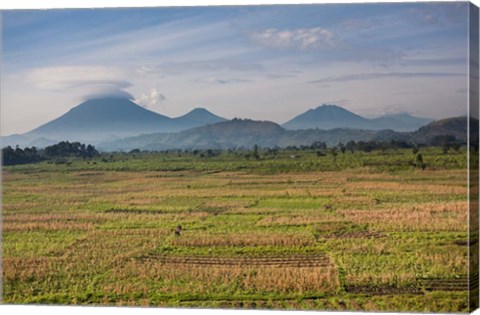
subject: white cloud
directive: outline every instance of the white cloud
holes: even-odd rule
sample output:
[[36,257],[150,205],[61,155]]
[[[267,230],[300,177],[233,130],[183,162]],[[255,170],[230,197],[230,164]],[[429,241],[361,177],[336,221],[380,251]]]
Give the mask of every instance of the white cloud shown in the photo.
[[76,95],[82,100],[104,97],[111,97],[133,99],[132,95],[124,90],[134,85],[131,82],[123,79],[127,75],[122,71],[116,67],[98,66],[57,66],[55,67],[48,67],[36,68],[27,72],[27,80],[32,83],[37,87],[44,90],[48,90],[56,92],[68,92],[71,96]]
[[155,88],[151,88],[147,93],[143,93],[139,98],[134,100],[136,103],[146,108],[150,108],[159,105],[166,100],[166,97],[162,94]]
[[251,33],[251,39],[260,44],[266,46],[280,48],[291,48],[303,50],[316,49],[326,49],[334,47],[336,45],[333,33],[325,28],[317,27],[313,28],[288,30],[280,30],[273,28],[258,32]]
[[115,67],[97,66],[57,66],[55,67],[48,67],[36,68],[27,72],[27,79],[38,87],[43,89],[54,90],[59,90],[75,88],[83,88],[91,86],[105,86],[114,87],[120,89],[126,88],[131,86],[131,83],[122,79],[125,75],[122,71]]

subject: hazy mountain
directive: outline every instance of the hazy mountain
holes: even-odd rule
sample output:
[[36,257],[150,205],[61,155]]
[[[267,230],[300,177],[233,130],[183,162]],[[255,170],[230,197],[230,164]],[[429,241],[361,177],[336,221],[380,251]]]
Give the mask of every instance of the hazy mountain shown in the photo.
[[40,136],[30,134],[28,135],[23,135],[16,134],[4,137],[0,137],[0,145],[2,148],[8,146],[16,147],[17,145],[21,147],[30,147],[34,146],[38,148],[42,148],[46,146],[58,143],[60,141],[42,137],[38,137]]
[[[429,144],[434,137],[440,135],[452,135],[461,141],[466,141],[466,117],[452,118],[434,122],[414,132],[399,132],[391,130],[386,130],[338,129],[325,130],[321,129],[287,130],[275,123],[266,121],[241,120],[237,119],[191,129],[176,133],[160,133],[144,135],[99,144],[97,148],[104,151],[128,151],[133,149],[150,150],[185,149],[223,149],[244,147],[249,149],[255,145],[262,147],[280,147],[310,145],[316,141],[324,142],[330,146],[336,145],[340,142],[345,144],[349,141],[371,141],[390,142],[391,140],[404,141],[411,143],[425,143]],[[477,127],[476,137],[478,138],[478,119],[473,122]]]
[[102,143],[97,146],[100,150],[109,151],[128,151],[133,149],[150,150],[185,149],[223,149],[244,147],[249,149],[255,145],[262,147],[280,147],[310,145],[314,142],[319,141],[325,142],[329,145],[335,145],[341,142],[371,140],[375,135],[376,131],[343,129],[323,130],[319,129],[301,130],[286,130],[274,122],[233,119],[233,120],[191,129],[177,133],[166,134],[162,133],[146,135]]
[[333,145],[350,141],[384,141],[399,140],[418,143],[429,143],[436,135],[452,135],[464,142],[466,138],[466,117],[446,119],[431,123],[413,132],[404,131],[421,124],[428,123],[430,119],[414,117],[408,114],[386,115],[378,118],[368,119],[335,105],[323,105],[302,114],[281,126],[273,122],[235,119],[228,121],[202,108],[197,108],[180,117],[172,118],[149,111],[126,99],[113,98],[87,100],[63,115],[23,135],[14,135],[1,138],[2,146],[12,145],[43,147],[63,140],[84,142],[96,145],[101,150],[122,150],[127,151],[133,149],[154,150],[198,148],[203,149],[249,147],[256,145],[263,147],[278,147],[309,145],[318,141]]
[[334,146],[340,143],[344,144],[351,140],[356,141],[372,141],[376,134],[376,131],[358,129],[339,128],[335,129],[324,130],[320,129],[296,130],[288,130],[284,137],[276,144],[280,147],[295,146],[299,146],[304,145],[308,146],[316,142],[324,142],[329,146]]
[[147,150],[184,149],[188,148],[211,149],[246,147],[250,147],[256,144],[260,146],[274,146],[280,139],[286,130],[274,122],[233,119],[228,121],[195,128],[176,133],[167,134],[163,133],[139,136],[100,144],[98,147],[102,150],[129,150],[137,148]]
[[369,120],[351,112],[341,107],[334,105],[325,105],[325,104],[314,109],[310,109],[304,113],[299,115],[282,125],[284,127],[291,130],[302,129],[311,129],[315,128],[324,129],[344,128],[359,129],[369,129]]
[[390,129],[398,131],[412,131],[417,129],[433,121],[432,119],[426,118],[422,118],[413,116],[407,113],[400,113],[398,114],[390,114],[381,116],[381,117],[370,119],[370,123],[374,126],[373,130],[384,129]]
[[411,141],[411,132],[400,132],[394,131],[390,129],[387,129],[383,130],[373,131],[376,133],[372,139],[373,141],[382,142],[389,142],[393,140],[398,141],[412,142]]
[[102,98],[85,101],[63,115],[33,130],[22,135],[14,135],[2,138],[3,145],[14,145],[18,144],[22,146],[49,144],[64,140],[85,142],[95,144],[100,142],[145,134],[161,132],[176,132],[187,129],[226,120],[203,109],[195,109],[185,115],[175,118],[171,118],[148,110],[126,99],[120,98]]
[[284,128],[292,130],[307,129],[311,129],[315,128],[324,129],[344,128],[374,130],[391,129],[397,131],[413,131],[424,125],[433,121],[432,119],[415,117],[405,113],[385,115],[377,118],[368,119],[335,105],[324,105],[311,109],[287,122],[282,125]]
[[184,127],[183,129],[187,129],[200,126],[222,122],[226,121],[226,119],[216,115],[210,112],[204,108],[196,108],[184,115],[173,119],[175,122]]
[[147,110],[126,99],[115,98],[92,99],[82,103],[58,118],[47,123],[27,133],[26,136],[30,136],[43,137],[58,140],[78,140],[97,143],[100,140],[127,137],[136,134],[158,132],[171,127],[171,119],[167,117]]

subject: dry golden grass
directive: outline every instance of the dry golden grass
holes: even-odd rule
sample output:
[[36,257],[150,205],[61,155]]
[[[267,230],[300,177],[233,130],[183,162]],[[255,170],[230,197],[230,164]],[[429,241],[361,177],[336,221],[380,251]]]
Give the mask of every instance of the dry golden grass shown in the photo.
[[[133,277],[143,279],[149,279],[154,282],[168,284],[165,286],[157,289],[167,294],[172,290],[179,292],[199,292],[210,290],[214,288],[231,287],[234,282],[239,289],[251,292],[294,292],[298,293],[311,292],[324,292],[337,290],[339,285],[337,271],[333,266],[321,267],[306,267],[302,268],[290,267],[281,268],[267,267],[223,266],[205,267],[181,265],[167,265],[150,260],[140,264],[136,261],[130,261],[125,266],[125,270],[116,270],[112,275],[120,284],[110,286],[104,289],[111,290],[118,294],[126,294],[139,291],[139,287],[121,281]],[[126,272],[127,270],[133,273]]]
[[22,258],[3,258],[3,281],[26,281],[34,277],[38,279],[46,277],[51,271],[52,267],[56,264],[61,263],[64,259],[57,257],[24,257]]
[[170,241],[170,245],[181,246],[305,246],[314,244],[315,241],[312,235],[295,233],[264,233],[253,231],[249,233],[232,233],[218,234],[194,233],[190,231],[187,231],[180,237],[175,238]]
[[[345,283],[349,285],[363,286],[367,285],[394,286],[400,286],[405,283],[414,284],[418,284],[418,279],[419,273],[434,278],[454,278],[453,275],[463,275],[467,274],[468,258],[466,255],[462,255],[457,251],[449,251],[429,253],[424,251],[420,251],[414,254],[416,265],[414,268],[404,261],[400,260],[396,266],[391,262],[386,262],[380,263],[380,259],[370,261],[371,267],[361,264],[356,260],[351,260],[345,261],[345,267],[346,271]],[[391,244],[378,244],[373,245],[369,244],[363,248],[358,246],[351,247],[351,250],[357,252],[376,252],[379,257],[388,254],[391,250]],[[404,260],[413,259],[405,257]]]
[[467,189],[466,185],[437,184],[416,184],[397,182],[351,182],[344,185],[348,191],[369,191],[380,192],[384,191],[388,192],[409,193],[414,193],[418,192],[434,194],[461,194],[466,195]]
[[356,195],[352,193],[345,193],[343,194],[337,194],[333,199],[332,204],[334,204],[337,210],[340,209],[351,209],[352,205],[361,206],[375,206],[376,204],[375,198],[371,196],[366,196]]
[[65,231],[76,230],[93,230],[96,226],[96,224],[89,222],[83,222],[78,223],[74,222],[29,222],[25,223],[10,223],[4,224],[3,229],[4,232],[20,231],[25,232],[30,232],[39,230],[52,231],[67,230]]
[[225,211],[225,214],[242,214],[246,215],[253,214],[261,214],[266,215],[271,214],[280,213],[283,211],[276,209],[267,208],[261,207],[238,207],[240,208],[235,208]]
[[329,222],[337,222],[340,220],[331,215],[296,215],[292,216],[269,216],[257,222],[256,226],[280,226],[284,225],[286,226],[290,225],[294,226],[299,225],[308,225],[317,223],[322,222],[322,223]]
[[399,205],[388,209],[374,210],[340,210],[339,213],[353,222],[365,224],[371,224],[378,227],[382,230],[399,231],[466,231],[468,222],[467,220],[468,212],[468,202],[458,201],[457,202],[437,203],[425,203],[414,206],[410,205]]
[[345,283],[349,285],[358,286],[394,286],[400,283],[414,283],[417,281],[414,273],[388,273],[374,274],[367,272],[355,274],[348,274],[345,279]]
[[57,213],[35,214],[10,214],[3,217],[3,224],[14,223],[48,222],[65,221],[78,221],[97,222],[105,218],[100,214],[84,213],[66,212],[62,213],[56,212]]
[[57,231],[64,230],[68,231],[73,230],[91,230],[105,222],[105,216],[101,214],[83,213],[67,212],[28,214],[22,213],[16,214],[10,212],[10,214],[5,215],[3,219],[3,229],[5,232],[16,231],[30,232],[39,230],[50,231]]

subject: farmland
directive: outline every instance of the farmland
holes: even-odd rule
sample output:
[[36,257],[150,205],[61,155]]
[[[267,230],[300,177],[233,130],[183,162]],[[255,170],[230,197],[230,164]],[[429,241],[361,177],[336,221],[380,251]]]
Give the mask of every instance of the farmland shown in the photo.
[[[79,304],[195,307],[418,311],[468,312],[468,238],[467,165],[465,148],[445,153],[439,148],[421,148],[424,168],[418,168],[416,156],[408,149],[318,155],[315,151],[260,151],[258,159],[246,158],[244,154],[224,151],[211,157],[188,152],[109,154],[90,159],[79,158],[3,167],[3,298],[6,303]],[[174,233],[179,224],[182,228],[179,236]]]

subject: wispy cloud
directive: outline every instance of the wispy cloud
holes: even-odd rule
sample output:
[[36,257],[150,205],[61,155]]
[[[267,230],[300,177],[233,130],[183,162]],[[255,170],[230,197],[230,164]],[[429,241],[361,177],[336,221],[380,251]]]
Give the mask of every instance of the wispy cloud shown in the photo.
[[449,58],[421,58],[423,59],[417,58],[406,58],[398,61],[397,63],[401,65],[408,66],[433,66],[444,65],[442,66],[451,65],[462,65],[466,66],[467,64],[467,58],[465,57],[453,57]]
[[337,45],[336,41],[333,34],[330,30],[320,27],[315,27],[313,28],[290,29],[281,30],[273,28],[251,33],[250,38],[255,42],[265,46],[277,48],[289,48],[302,50],[317,49],[326,49],[331,48]]
[[156,65],[144,65],[137,69],[137,72],[141,74],[160,75],[178,75],[190,72],[216,72],[220,71],[243,72],[257,72],[262,71],[263,67],[258,63],[234,60],[216,59],[214,60],[194,60],[183,62],[168,62]]
[[254,82],[251,80],[247,79],[243,79],[231,78],[225,79],[213,77],[210,78],[200,79],[199,78],[198,82],[203,82],[213,84],[219,84],[223,85],[226,84],[245,83]]
[[45,89],[56,90],[60,90],[72,88],[94,86],[110,86],[122,89],[131,86],[130,82],[120,79],[124,76],[124,72],[115,67],[97,66],[56,66],[54,67],[48,67],[36,68],[27,72],[27,79],[38,87]]
[[277,79],[294,78],[299,76],[303,71],[297,70],[285,70],[281,71],[278,70],[274,71],[273,71],[266,73],[265,77],[271,79]]
[[425,26],[441,26],[458,23],[465,22],[465,18],[468,11],[468,2],[446,3],[435,3],[431,2],[423,6],[414,7],[409,9],[408,13],[410,20],[418,25]]
[[[468,42],[468,3],[417,4],[317,5],[164,8],[126,9],[8,11],[3,14],[3,67],[4,116],[8,118],[7,129],[12,131],[24,130],[54,118],[63,113],[81,97],[108,96],[131,97],[130,91],[140,105],[160,109],[162,113],[172,116],[188,111],[195,104],[207,104],[227,118],[241,115],[257,119],[273,119],[281,121],[323,100],[351,100],[348,105],[359,112],[365,105],[380,110],[388,104],[399,104],[406,110],[418,109],[429,115],[433,107],[435,117],[445,117],[460,112],[468,94],[455,91],[467,87],[465,46]],[[45,104],[28,123],[24,113],[30,112],[32,102]],[[337,82],[349,82],[349,89]]]
[[393,72],[391,73],[366,73],[346,75],[325,77],[317,80],[309,81],[306,83],[315,83],[338,82],[342,82],[364,80],[369,80],[391,78],[409,78],[428,77],[432,78],[437,77],[456,77],[465,76],[465,73],[459,73],[437,72],[418,72],[414,73],[398,72]]
[[[156,23],[146,23],[138,20],[140,15],[129,15],[119,10],[109,10],[112,18],[106,19],[92,19],[92,25],[86,26],[78,19],[82,16],[71,11],[67,11],[74,22],[66,22],[64,26],[50,27],[37,31],[33,29],[21,36],[16,36],[7,35],[5,41],[8,45],[4,52],[4,56],[9,62],[9,66],[23,67],[28,59],[28,66],[36,66],[47,63],[54,64],[62,63],[75,64],[86,64],[94,60],[96,64],[137,64],[154,60],[174,60],[179,61],[189,59],[193,56],[200,58],[216,56],[219,52],[228,56],[224,48],[229,47],[232,54],[241,53],[242,47],[235,46],[230,41],[235,37],[229,36],[228,23],[222,19],[208,21],[200,16],[196,17],[191,16],[174,19],[169,18],[163,19],[153,18],[155,11],[143,13]],[[92,16],[97,15],[99,11],[93,12]],[[22,47],[13,51],[12,47]]]

